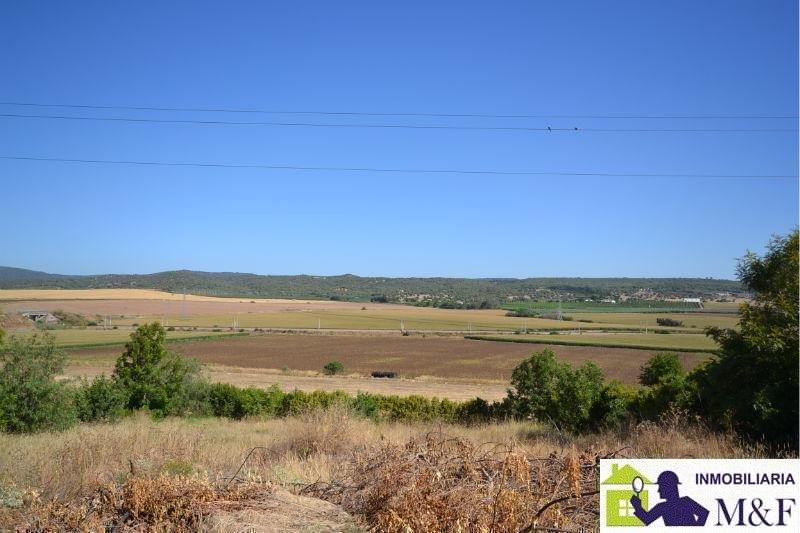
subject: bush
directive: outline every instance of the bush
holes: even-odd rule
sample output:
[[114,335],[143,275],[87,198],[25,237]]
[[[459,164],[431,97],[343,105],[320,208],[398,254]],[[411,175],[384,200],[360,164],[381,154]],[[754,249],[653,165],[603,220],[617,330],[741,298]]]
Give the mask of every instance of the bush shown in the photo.
[[525,417],[533,417],[542,422],[555,424],[559,430],[582,431],[590,426],[593,405],[599,402],[604,383],[603,374],[594,363],[588,362],[573,371],[569,364],[556,362],[554,353],[547,349],[533,354],[528,360],[522,362],[512,373],[512,384],[513,390],[509,390],[509,399],[516,414]]
[[614,381],[604,386],[597,402],[591,407],[590,422],[592,429],[599,430],[603,428],[617,426],[632,418],[632,409],[636,402],[637,398],[637,392],[631,387],[623,384],[617,381]]
[[342,363],[338,361],[332,361],[328,363],[323,367],[323,372],[327,375],[333,375],[341,373],[344,371],[344,367]]
[[12,336],[9,343],[0,350],[0,430],[10,432],[27,432],[65,429],[75,423],[76,415],[70,391],[64,383],[55,381],[55,377],[63,372],[66,356],[64,352],[56,346],[54,337],[46,334],[23,339]]
[[681,321],[669,318],[657,318],[656,321],[659,326],[670,327],[683,327],[683,322]]
[[683,376],[684,372],[677,355],[670,353],[659,353],[652,357],[642,366],[639,381],[642,385],[649,386],[653,386],[658,384],[662,381],[673,380]]
[[74,398],[78,419],[85,422],[100,421],[110,422],[115,421],[124,415],[127,397],[126,393],[112,380],[102,375],[89,382],[84,380],[75,391]]
[[275,416],[279,410],[285,395],[275,385],[267,390],[253,388],[241,389],[232,385],[218,383],[209,386],[208,399],[211,415],[236,419],[253,416]]
[[374,371],[371,373],[371,377],[376,378],[387,378],[392,379],[397,377],[397,373],[393,371]]

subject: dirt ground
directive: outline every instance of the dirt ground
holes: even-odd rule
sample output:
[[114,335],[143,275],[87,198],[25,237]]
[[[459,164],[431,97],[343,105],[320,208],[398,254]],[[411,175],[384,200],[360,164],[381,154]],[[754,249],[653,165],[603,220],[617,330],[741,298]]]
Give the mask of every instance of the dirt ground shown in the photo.
[[[549,348],[553,350],[560,360],[576,365],[592,360],[600,366],[608,379],[616,379],[626,383],[636,383],[642,364],[658,351],[648,350],[570,346],[531,345],[440,337],[401,337],[298,335],[255,335],[174,345],[173,349],[203,362],[232,367],[320,371],[325,364],[331,361],[339,361],[345,366],[345,372],[367,375],[376,370],[396,371],[404,377],[434,376],[438,377],[508,382],[515,367],[533,352]],[[82,361],[110,361],[121,352],[121,347],[101,347],[73,350],[70,354],[71,359]],[[679,358],[687,369],[694,367],[709,356],[696,353],[680,353]]]

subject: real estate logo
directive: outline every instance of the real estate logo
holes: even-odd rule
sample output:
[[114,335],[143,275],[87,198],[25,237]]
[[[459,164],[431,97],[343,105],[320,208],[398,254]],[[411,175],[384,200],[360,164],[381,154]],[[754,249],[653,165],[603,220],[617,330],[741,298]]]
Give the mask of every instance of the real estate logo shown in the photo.
[[632,460],[601,460],[600,473],[600,513],[601,531],[620,533],[628,528],[674,531],[681,527],[701,527],[712,528],[716,531],[748,531],[755,530],[800,531],[800,520],[797,509],[798,489],[797,480],[800,476],[800,460]]

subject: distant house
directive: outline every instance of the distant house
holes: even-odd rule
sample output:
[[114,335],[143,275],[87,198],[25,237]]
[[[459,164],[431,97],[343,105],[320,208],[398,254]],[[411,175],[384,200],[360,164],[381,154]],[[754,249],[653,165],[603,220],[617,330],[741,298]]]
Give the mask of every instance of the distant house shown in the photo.
[[50,313],[45,311],[25,311],[20,313],[25,317],[33,321],[38,323],[42,323],[51,324],[59,322],[59,319]]
[[601,300],[601,303],[606,303],[615,304],[617,303],[615,299],[610,298],[606,298]]
[[698,304],[702,303],[702,302],[701,298],[684,298],[681,300],[685,303],[698,303]]

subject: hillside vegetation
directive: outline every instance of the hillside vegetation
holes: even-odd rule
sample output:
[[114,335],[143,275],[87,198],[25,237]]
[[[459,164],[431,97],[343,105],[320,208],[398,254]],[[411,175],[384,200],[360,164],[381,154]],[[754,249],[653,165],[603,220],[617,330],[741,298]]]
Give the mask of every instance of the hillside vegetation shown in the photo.
[[634,293],[639,290],[675,297],[714,297],[718,292],[739,294],[744,287],[737,281],[702,278],[527,278],[523,279],[495,278],[470,279],[462,278],[411,278],[361,277],[353,275],[321,276],[296,275],[286,276],[223,272],[219,273],[182,270],[142,275],[115,274],[76,276],[59,275],[8,267],[0,267],[0,289],[47,288],[79,289],[96,288],[145,288],[212,296],[259,298],[320,299],[338,299],[354,301],[396,302],[441,305],[497,307],[510,298],[592,298]]

